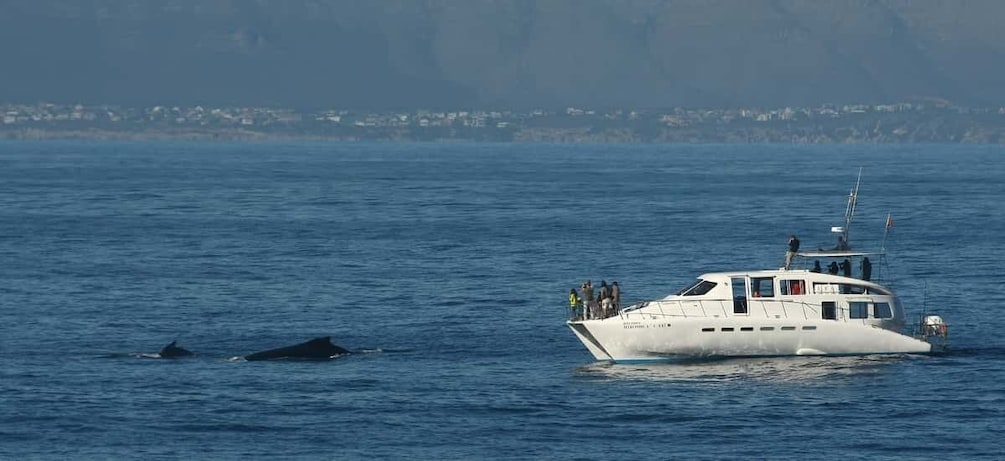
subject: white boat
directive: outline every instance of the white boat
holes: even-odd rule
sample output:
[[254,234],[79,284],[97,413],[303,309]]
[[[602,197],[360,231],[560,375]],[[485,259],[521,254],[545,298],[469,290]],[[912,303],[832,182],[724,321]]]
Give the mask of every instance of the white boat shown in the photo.
[[[821,273],[805,269],[783,269],[704,273],[691,285],[664,298],[634,304],[607,314],[575,312],[567,324],[596,359],[615,362],[646,362],[678,358],[823,355],[924,354],[946,349],[948,326],[938,315],[925,315],[915,327],[915,334],[903,333],[909,324],[903,304],[890,288],[875,282],[842,274]],[[842,250],[797,252],[796,260],[837,259],[848,262],[883,254]],[[832,229],[841,234],[845,246],[857,199],[858,185],[850,194],[845,226]]]

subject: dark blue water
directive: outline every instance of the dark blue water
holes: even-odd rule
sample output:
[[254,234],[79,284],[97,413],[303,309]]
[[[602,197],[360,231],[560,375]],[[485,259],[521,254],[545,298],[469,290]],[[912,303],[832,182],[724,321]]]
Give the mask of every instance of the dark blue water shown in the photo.
[[[368,144],[120,144],[0,142],[0,459],[240,459],[264,457],[316,459],[674,459],[721,458],[792,459],[1005,459],[999,432],[1005,424],[1005,148],[976,146],[615,146]],[[806,247],[832,245],[831,226],[839,225],[859,168],[864,172],[852,245],[878,248],[888,212],[894,217],[887,272],[911,313],[936,310],[950,320],[953,351],[945,356],[751,359],[639,366],[596,364],[563,323],[566,293],[587,279],[619,282],[628,300],[662,296],[707,271],[779,267],[789,233],[798,233]],[[242,362],[228,358],[322,336],[359,353],[329,362]],[[200,356],[183,360],[140,359],[174,339]]]

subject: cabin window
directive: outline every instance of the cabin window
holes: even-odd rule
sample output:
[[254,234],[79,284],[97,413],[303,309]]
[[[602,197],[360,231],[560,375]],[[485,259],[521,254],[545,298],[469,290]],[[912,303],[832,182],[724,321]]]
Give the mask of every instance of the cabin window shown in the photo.
[[889,291],[883,289],[872,287],[868,287],[863,285],[849,284],[841,284],[841,293],[850,294],[871,294],[890,295]]
[[865,294],[867,291],[866,287],[860,285],[846,284],[841,284],[841,293],[850,294]]
[[746,314],[748,311],[748,307],[746,295],[746,282],[744,278],[732,278],[731,281],[733,300],[734,314]]
[[802,280],[780,280],[779,290],[781,295],[801,295],[806,294],[805,286],[805,282]]
[[892,294],[888,291],[884,289],[873,287],[867,287],[866,289],[866,293],[869,294],[890,295]]
[[836,320],[836,303],[832,301],[825,301],[821,303],[822,313],[822,319],[829,320]]
[[761,277],[757,278],[751,278],[751,296],[756,298],[761,297],[774,297],[774,286],[772,277]]
[[893,318],[892,310],[891,309],[889,303],[882,302],[884,303],[874,303],[874,318],[884,319]]
[[849,318],[856,319],[863,319],[868,317],[868,303],[862,302],[849,302]]
[[839,286],[835,284],[823,283],[813,283],[813,294],[835,294],[839,292]]
[[699,280],[676,294],[686,296],[698,296],[706,294],[714,288],[717,284],[714,282],[703,280]]

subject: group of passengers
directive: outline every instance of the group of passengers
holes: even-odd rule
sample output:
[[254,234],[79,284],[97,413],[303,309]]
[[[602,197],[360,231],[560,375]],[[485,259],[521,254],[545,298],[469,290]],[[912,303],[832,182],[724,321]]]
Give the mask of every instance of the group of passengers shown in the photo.
[[[846,277],[852,277],[852,261],[847,257],[841,262],[832,261],[828,266],[828,273],[834,275],[841,274]],[[797,254],[800,247],[800,242],[796,235],[792,234],[789,238],[787,252],[786,250],[784,267],[787,271],[790,267],[793,259]],[[863,257],[861,264],[861,279],[867,281],[871,279],[872,264],[868,257]],[[829,251],[849,251],[850,247],[845,237],[840,234],[837,238],[837,245]],[[812,272],[821,273],[822,269],[819,261],[815,261]],[[821,248],[820,251],[826,251]]]
[[[847,257],[840,263],[833,261],[828,265],[828,273],[834,275],[840,274],[846,277],[852,277],[852,262]],[[868,257],[864,257],[861,262],[861,279],[867,281],[871,280],[872,264]],[[819,261],[815,261],[811,272],[821,273],[822,269]]]
[[587,280],[580,288],[582,295],[574,288],[570,290],[569,296],[570,318],[574,320],[603,319],[615,315],[620,308],[621,290],[616,280],[611,285],[607,285],[606,281],[602,281],[597,294],[594,298],[594,289],[591,281]]

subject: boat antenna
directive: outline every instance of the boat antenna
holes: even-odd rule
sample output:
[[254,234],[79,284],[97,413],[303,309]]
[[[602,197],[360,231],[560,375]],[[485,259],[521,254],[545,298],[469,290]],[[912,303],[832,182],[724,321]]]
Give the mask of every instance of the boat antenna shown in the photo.
[[882,268],[886,263],[886,245],[890,232],[893,228],[894,222],[892,218],[892,214],[888,212],[886,220],[885,226],[880,252],[881,265],[880,268],[880,277],[882,273]]
[[857,205],[857,199],[862,173],[862,168],[860,168],[855,188],[850,192],[846,208],[845,219],[845,225],[841,232],[844,241],[846,245],[850,245],[849,236],[850,226],[852,222]]
[[883,237],[881,248],[881,254],[885,254],[885,248],[888,237],[891,230],[893,226],[892,214],[888,212]]

